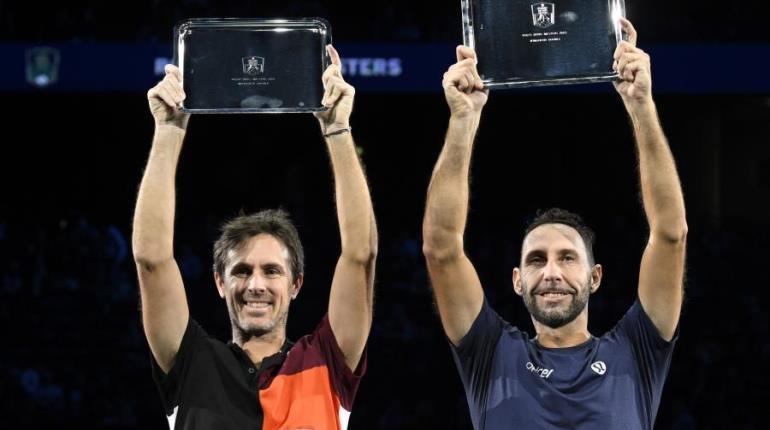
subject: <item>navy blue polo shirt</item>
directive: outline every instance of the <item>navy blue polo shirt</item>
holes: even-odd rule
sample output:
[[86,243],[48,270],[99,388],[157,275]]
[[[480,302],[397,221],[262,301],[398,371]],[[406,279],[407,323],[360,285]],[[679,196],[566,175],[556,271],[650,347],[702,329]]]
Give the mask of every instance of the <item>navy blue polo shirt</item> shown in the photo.
[[593,337],[581,345],[567,348],[545,348],[502,319],[485,301],[470,330],[457,347],[451,347],[465,389],[473,424],[476,429],[496,429],[647,430],[653,427],[677,335],[669,342],[663,339],[637,300],[612,330],[599,338]]

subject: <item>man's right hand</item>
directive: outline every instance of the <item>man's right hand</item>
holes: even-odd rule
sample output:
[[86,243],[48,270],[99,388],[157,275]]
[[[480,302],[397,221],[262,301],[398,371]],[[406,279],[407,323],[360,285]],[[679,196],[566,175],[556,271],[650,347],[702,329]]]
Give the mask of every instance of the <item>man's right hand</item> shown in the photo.
[[444,75],[442,84],[447,102],[453,117],[461,118],[479,114],[488,99],[488,90],[484,90],[483,82],[479,75],[476,67],[477,59],[475,51],[468,47],[461,45],[456,48],[457,62],[449,68]]
[[175,65],[167,64],[165,67],[165,77],[155,86],[149,90],[147,94],[150,110],[155,120],[156,127],[163,126],[170,126],[185,130],[189,119],[189,115],[180,111],[179,106],[186,96],[182,88],[181,79],[181,71]]

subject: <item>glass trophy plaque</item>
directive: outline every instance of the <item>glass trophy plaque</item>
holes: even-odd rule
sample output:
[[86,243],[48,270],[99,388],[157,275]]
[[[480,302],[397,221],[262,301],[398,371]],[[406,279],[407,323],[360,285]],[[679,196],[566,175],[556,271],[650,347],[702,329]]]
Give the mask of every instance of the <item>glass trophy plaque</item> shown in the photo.
[[547,3],[529,0],[461,0],[464,44],[476,50],[478,58],[478,71],[486,87],[490,89],[599,82],[615,80],[618,75],[612,68],[614,50],[623,37],[619,20],[625,13],[624,0],[553,0]]
[[325,46],[331,42],[331,28],[324,19],[254,19],[224,18],[220,19],[191,19],[180,22],[175,27],[174,59],[182,74],[182,83],[186,96],[180,110],[190,113],[279,113],[312,112],[325,110],[321,103],[323,95],[322,74],[330,62]]

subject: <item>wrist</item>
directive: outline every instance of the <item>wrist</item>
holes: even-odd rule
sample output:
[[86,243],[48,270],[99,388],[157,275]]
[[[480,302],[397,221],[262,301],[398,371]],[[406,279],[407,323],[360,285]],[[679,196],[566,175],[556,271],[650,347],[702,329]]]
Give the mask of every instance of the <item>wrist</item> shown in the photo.
[[345,134],[349,134],[353,131],[351,127],[346,127],[344,128],[339,128],[331,130],[331,129],[325,133],[323,134],[324,138],[330,138],[335,136],[339,136]]
[[629,114],[641,114],[651,110],[654,111],[655,107],[654,101],[651,95],[640,98],[625,97],[623,101]]
[[640,122],[657,119],[657,109],[654,102],[651,98],[643,101],[626,102],[626,109],[634,124],[638,124]]
[[478,121],[481,115],[481,109],[477,110],[473,109],[463,109],[455,111],[451,111],[450,115],[450,119],[454,121],[479,122]]
[[172,142],[176,141],[179,142],[183,141],[186,134],[186,129],[182,128],[175,125],[163,124],[156,124],[155,129],[155,137],[154,141],[159,142],[165,141],[168,142]]
[[476,127],[480,121],[480,112],[474,112],[470,113],[452,113],[450,117],[450,127],[455,126],[469,129],[472,129]]
[[[450,119],[447,132],[447,141],[454,141],[459,142],[472,143],[476,134],[480,120],[480,116],[468,116],[459,117],[452,115]],[[449,136],[455,137],[449,140]]]
[[155,121],[155,130],[158,132],[181,133],[186,133],[186,126],[175,122],[165,122]]
[[351,128],[349,122],[339,122],[329,123],[321,122],[321,131],[324,136],[331,133],[335,133],[341,130],[350,130]]

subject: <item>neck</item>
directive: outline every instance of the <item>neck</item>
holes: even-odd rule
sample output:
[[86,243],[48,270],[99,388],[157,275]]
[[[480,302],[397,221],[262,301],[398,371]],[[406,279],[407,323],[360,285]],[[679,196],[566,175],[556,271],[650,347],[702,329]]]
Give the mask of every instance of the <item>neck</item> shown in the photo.
[[537,335],[536,339],[539,344],[547,348],[565,348],[579,345],[590,339],[591,335],[587,328],[587,308],[579,314],[577,318],[569,323],[558,328],[552,328],[532,319]]
[[277,329],[259,336],[255,335],[250,335],[239,330],[233,327],[233,342],[244,350],[251,360],[257,367],[261,366],[262,362],[264,358],[278,353],[286,340],[285,329],[281,330]]

